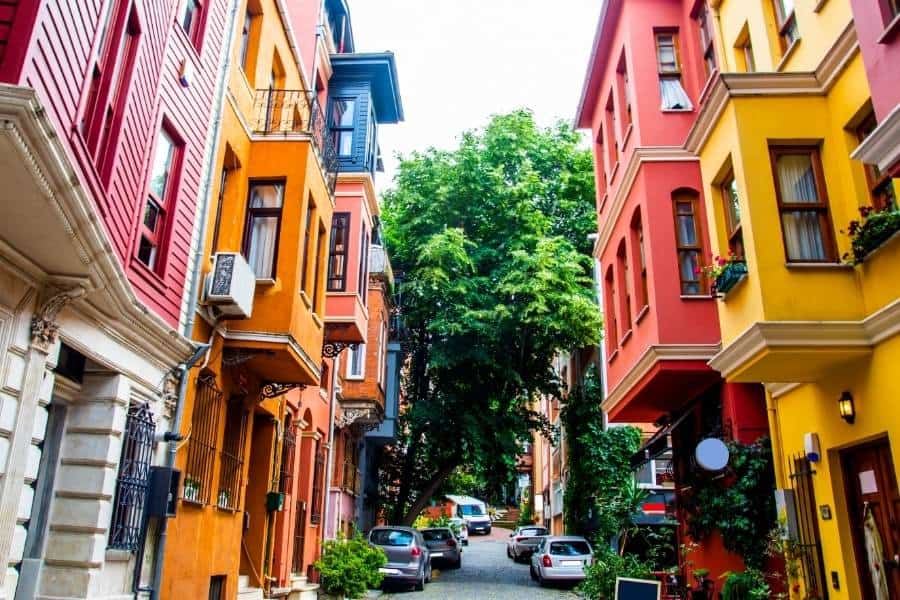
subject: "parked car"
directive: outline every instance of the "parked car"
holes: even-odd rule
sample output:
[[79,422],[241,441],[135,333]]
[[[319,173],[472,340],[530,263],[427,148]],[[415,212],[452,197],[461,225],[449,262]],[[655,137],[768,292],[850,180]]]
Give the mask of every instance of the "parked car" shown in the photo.
[[458,532],[457,537],[461,542],[463,546],[467,546],[469,542],[468,535],[468,528],[466,524],[462,518],[454,517],[450,519],[451,526],[455,532],[458,527]]
[[585,568],[593,563],[593,553],[590,545],[584,537],[574,536],[544,536],[532,555],[530,571],[533,579],[543,586],[546,581],[565,581],[576,582],[585,579]]
[[462,552],[462,544],[450,527],[436,527],[419,530],[430,552],[432,563],[439,562],[446,564],[451,568],[456,569],[461,568]]
[[517,562],[522,559],[530,558],[536,548],[540,542],[542,537],[548,535],[548,529],[538,526],[523,526],[518,528],[510,534],[507,544],[507,556]]
[[469,533],[482,533],[486,535],[490,534],[492,529],[492,521],[481,504],[471,503],[473,504],[457,504],[457,516],[463,519],[467,526]]
[[431,578],[431,553],[421,533],[411,527],[388,526],[374,527],[370,532],[368,538],[370,545],[381,548],[387,556],[388,561],[386,565],[378,570],[384,575],[385,582],[396,582],[412,584],[417,591],[422,591]]

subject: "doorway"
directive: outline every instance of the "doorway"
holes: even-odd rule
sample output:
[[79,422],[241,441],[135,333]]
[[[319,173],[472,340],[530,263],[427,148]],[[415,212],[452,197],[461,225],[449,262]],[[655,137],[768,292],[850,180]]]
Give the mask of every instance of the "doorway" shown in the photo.
[[858,446],[840,452],[854,548],[863,599],[877,599],[869,564],[867,548],[872,546],[871,540],[867,545],[865,522],[870,513],[884,551],[878,561],[883,567],[890,599],[900,600],[900,532],[898,528],[900,524],[900,496],[888,439],[884,439]]

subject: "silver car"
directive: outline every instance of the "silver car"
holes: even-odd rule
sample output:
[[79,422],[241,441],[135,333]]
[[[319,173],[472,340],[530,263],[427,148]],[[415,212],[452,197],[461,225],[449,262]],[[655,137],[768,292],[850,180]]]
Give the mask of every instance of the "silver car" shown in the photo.
[[439,563],[447,564],[451,569],[458,569],[461,567],[462,555],[462,544],[450,527],[435,527],[420,530],[425,543],[430,551],[432,564]]
[[464,546],[468,546],[469,541],[468,536],[468,528],[466,524],[462,518],[454,517],[450,519],[451,526],[455,532],[458,528],[458,532],[457,536],[463,545]]
[[369,532],[368,540],[370,545],[381,548],[387,556],[388,561],[386,565],[378,570],[384,575],[385,582],[396,582],[412,584],[417,591],[423,591],[426,583],[430,582],[431,576],[431,553],[421,533],[412,528],[406,527],[383,526],[374,528]]
[[558,581],[576,582],[585,579],[585,569],[594,562],[591,546],[585,538],[578,536],[545,536],[532,554],[530,572],[533,579],[543,586],[545,582]]
[[540,542],[542,537],[548,535],[548,529],[538,526],[524,526],[518,528],[510,534],[507,544],[507,556],[517,562],[526,558],[530,557]]

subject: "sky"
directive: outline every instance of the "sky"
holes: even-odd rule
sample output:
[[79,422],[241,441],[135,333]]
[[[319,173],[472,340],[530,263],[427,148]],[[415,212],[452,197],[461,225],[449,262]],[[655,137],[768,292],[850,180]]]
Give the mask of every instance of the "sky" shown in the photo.
[[603,0],[348,0],[357,52],[394,51],[406,121],[393,125],[383,125],[379,133],[386,171],[377,178],[380,190],[390,186],[396,167],[395,153],[405,154],[430,147],[455,148],[460,132],[485,125],[491,115],[523,107],[532,108],[539,123],[548,125],[559,118],[573,121]]

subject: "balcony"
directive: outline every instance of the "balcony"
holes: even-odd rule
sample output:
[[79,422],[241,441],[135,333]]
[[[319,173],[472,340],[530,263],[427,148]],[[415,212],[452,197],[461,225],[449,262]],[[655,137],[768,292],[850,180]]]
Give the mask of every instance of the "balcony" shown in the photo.
[[315,95],[305,90],[262,89],[256,90],[250,126],[255,135],[280,137],[286,139],[301,138],[311,138],[319,160],[329,193],[333,196],[340,167],[340,163],[332,138],[329,134],[324,111]]

